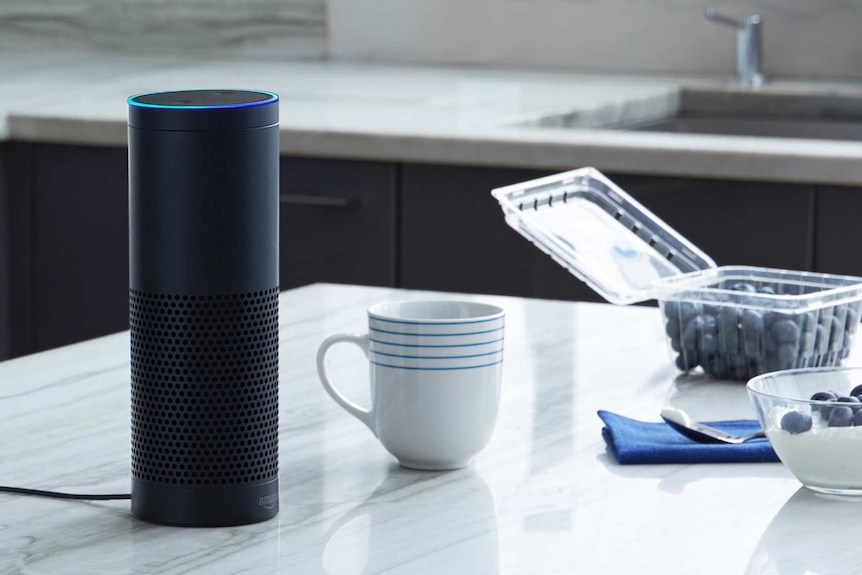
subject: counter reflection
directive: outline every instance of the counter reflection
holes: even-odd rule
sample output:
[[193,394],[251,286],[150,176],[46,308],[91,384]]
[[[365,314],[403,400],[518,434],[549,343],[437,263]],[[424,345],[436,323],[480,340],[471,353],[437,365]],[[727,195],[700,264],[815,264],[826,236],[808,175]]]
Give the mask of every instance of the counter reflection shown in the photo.
[[483,479],[470,468],[444,474],[416,472],[398,468],[394,470],[365,501],[338,519],[327,531],[321,559],[323,572],[329,575],[356,575],[382,572],[397,573],[496,574],[499,570],[496,516],[493,496]]
[[862,556],[859,552],[859,543],[862,539],[862,522],[858,519],[862,513],[862,498],[823,495],[801,487],[782,507],[765,530],[748,564],[746,574],[805,575],[845,575],[851,573],[862,573]]

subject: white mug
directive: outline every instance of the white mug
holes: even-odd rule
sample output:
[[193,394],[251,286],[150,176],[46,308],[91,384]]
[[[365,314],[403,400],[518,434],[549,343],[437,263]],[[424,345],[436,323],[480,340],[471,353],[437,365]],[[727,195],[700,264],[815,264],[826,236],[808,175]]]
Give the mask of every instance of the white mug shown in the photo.
[[[317,369],[323,387],[334,401],[365,424],[403,467],[427,470],[445,470],[466,467],[491,438],[496,418],[500,396],[503,354],[504,312],[501,308],[483,303],[442,300],[395,302],[375,305],[368,309],[369,330],[367,334],[339,334],[328,337],[321,343],[317,356]],[[369,361],[371,392],[371,409],[365,410],[340,394],[331,383],[326,373],[325,356],[330,346],[342,342],[354,343],[362,349]]]

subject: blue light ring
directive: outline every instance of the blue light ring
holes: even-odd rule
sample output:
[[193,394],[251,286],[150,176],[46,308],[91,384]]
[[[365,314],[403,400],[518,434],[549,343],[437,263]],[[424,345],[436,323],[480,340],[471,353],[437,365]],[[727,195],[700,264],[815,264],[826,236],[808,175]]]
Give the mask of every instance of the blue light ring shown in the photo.
[[160,109],[185,110],[235,109],[240,108],[253,107],[271,104],[279,101],[279,97],[277,94],[263,90],[255,90],[213,89],[213,91],[235,91],[259,93],[269,95],[270,99],[253,102],[249,102],[234,104],[210,105],[205,106],[189,105],[180,106],[174,105],[150,104],[133,101],[135,98],[160,94],[190,92],[195,92],[200,90],[169,90],[158,92],[149,92],[136,94],[127,98],[127,105],[143,108]]

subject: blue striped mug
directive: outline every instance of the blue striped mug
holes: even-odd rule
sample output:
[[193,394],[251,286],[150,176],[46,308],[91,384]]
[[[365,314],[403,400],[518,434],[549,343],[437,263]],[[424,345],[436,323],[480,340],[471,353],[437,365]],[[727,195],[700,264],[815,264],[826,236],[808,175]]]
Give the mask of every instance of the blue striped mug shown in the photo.
[[[375,305],[368,309],[368,334],[339,334],[328,337],[320,345],[317,356],[317,370],[323,387],[335,402],[366,425],[403,467],[428,470],[445,470],[466,467],[485,446],[493,433],[500,397],[504,342],[504,310],[496,306],[474,302],[440,300],[392,302]],[[328,349],[336,343],[352,343],[360,347],[368,359],[371,385],[371,408],[366,410],[349,400],[333,386],[327,374],[325,360]]]

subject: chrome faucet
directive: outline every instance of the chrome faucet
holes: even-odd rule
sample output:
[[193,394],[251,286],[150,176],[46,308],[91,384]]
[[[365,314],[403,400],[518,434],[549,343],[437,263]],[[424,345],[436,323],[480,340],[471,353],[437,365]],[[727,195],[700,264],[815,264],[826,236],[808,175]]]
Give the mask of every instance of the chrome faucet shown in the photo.
[[741,19],[737,19],[717,13],[709,8],[705,13],[706,20],[736,28],[736,45],[737,73],[740,84],[747,86],[761,86],[765,80],[762,70],[762,18],[758,15],[751,15]]

